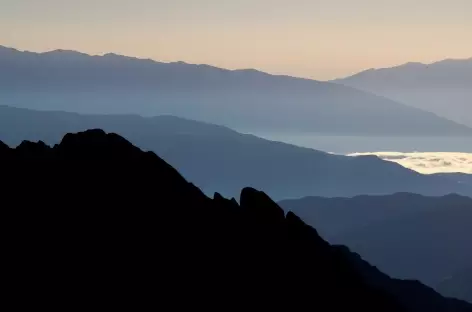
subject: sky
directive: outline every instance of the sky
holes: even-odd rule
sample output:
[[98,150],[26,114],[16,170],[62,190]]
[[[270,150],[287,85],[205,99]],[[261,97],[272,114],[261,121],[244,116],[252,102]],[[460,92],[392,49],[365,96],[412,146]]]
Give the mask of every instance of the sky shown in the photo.
[[230,69],[254,68],[276,74],[285,74],[322,80],[327,80],[347,76],[368,68],[390,67],[411,61],[429,63],[448,58],[472,58],[472,0],[188,0],[0,0],[0,45],[39,52],[61,49],[77,50],[91,54],[102,54],[110,52],[168,62],[177,61],[200,64],[209,64]]

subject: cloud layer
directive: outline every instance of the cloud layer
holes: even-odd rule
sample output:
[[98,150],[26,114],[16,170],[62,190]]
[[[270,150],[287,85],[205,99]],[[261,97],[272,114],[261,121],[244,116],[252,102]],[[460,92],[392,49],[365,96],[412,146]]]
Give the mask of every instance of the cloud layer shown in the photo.
[[367,153],[360,153],[348,154],[352,156],[375,155],[384,160],[397,163],[405,167],[424,174],[447,173],[463,173],[472,174],[472,153],[459,153],[437,152],[430,152],[426,153],[418,152],[409,153],[393,152],[369,152]]

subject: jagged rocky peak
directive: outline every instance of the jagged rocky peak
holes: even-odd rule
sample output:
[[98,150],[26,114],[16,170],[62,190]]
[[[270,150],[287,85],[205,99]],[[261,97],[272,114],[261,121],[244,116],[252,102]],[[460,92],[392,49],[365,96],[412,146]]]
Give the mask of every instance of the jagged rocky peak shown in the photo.
[[[60,144],[56,148],[60,151],[66,151],[71,154],[78,153],[82,154],[89,153],[93,156],[97,153],[113,155],[116,157],[123,157],[131,151],[137,153],[141,151],[119,135],[112,133],[108,134],[99,128],[75,134],[66,134]],[[118,152],[123,154],[114,154]]]
[[255,218],[259,218],[268,222],[280,223],[285,219],[284,212],[268,195],[263,192],[256,190],[252,188],[244,188],[241,193],[240,200],[241,208],[251,212]]

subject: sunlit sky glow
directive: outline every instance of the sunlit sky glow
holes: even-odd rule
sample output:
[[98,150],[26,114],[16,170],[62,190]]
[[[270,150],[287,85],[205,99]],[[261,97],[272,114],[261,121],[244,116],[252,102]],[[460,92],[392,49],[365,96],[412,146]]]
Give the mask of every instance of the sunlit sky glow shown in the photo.
[[163,61],[185,61],[191,63],[205,63],[227,68],[255,68],[273,73],[308,77],[323,80],[344,76],[369,68],[388,67],[411,61],[416,61],[428,63],[447,58],[472,58],[472,0],[289,0],[83,0],[0,0],[0,45],[40,52],[61,48],[76,50],[92,54],[111,52]]

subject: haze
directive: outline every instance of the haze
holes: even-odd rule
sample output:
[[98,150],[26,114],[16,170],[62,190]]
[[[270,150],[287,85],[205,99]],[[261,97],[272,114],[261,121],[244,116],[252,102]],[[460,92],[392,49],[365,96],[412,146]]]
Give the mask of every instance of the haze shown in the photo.
[[447,58],[469,58],[472,54],[472,42],[469,37],[472,32],[472,2],[468,0],[419,0],[415,1],[341,0],[292,0],[288,6],[285,0],[246,0],[232,1],[210,0],[137,0],[133,1],[117,0],[0,0],[0,41],[3,45],[40,52],[59,48],[77,50],[93,54],[112,52],[164,61],[185,61],[191,63],[205,63],[227,68],[256,68],[273,73],[307,77],[325,80],[349,75],[367,68],[387,67],[411,61],[431,62]]

